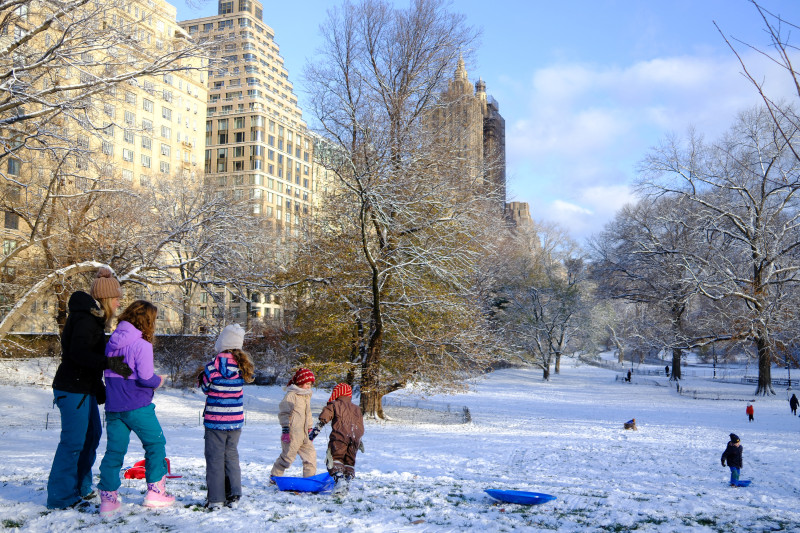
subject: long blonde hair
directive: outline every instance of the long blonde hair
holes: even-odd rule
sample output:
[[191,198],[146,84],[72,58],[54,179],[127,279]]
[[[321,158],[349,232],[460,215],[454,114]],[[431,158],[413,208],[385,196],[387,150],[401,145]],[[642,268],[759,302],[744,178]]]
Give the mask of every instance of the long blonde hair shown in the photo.
[[111,306],[111,300],[114,298],[101,298],[96,300],[98,303],[102,312],[106,330],[108,330],[111,328],[114,316],[114,311]]
[[246,383],[250,383],[254,381],[254,366],[250,358],[248,353],[240,349],[229,349],[223,351],[232,354],[239,368],[239,373]]

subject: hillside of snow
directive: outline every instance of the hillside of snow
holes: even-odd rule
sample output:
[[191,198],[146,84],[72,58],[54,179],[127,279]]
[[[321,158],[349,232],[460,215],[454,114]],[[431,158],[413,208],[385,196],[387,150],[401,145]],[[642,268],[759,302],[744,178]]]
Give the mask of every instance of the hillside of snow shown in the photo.
[[[711,379],[706,372],[687,368],[680,395],[664,376],[647,375],[637,366],[632,384],[617,380],[621,372],[568,362],[546,383],[537,369],[505,369],[477,380],[466,394],[425,398],[421,405],[469,409],[472,421],[466,424],[441,424],[399,419],[383,422],[367,421],[364,454],[358,455],[357,476],[347,497],[280,492],[269,483],[269,471],[280,450],[276,412],[284,391],[279,387],[245,387],[247,422],[239,444],[244,494],[240,508],[205,512],[203,432],[199,419],[204,399],[201,393],[169,389],[156,391],[156,411],[164,429],[173,472],[184,476],[167,484],[178,500],[172,508],[152,510],[141,507],[145,486],[142,480],[122,481],[123,513],[109,522],[101,521],[94,504],[88,512],[46,509],[46,481],[59,437],[59,416],[49,386],[57,361],[29,360],[23,366],[0,359],[0,525],[10,531],[191,531],[201,527],[206,531],[347,532],[520,531],[798,531],[800,527],[800,418],[790,414],[785,387],[769,398],[753,397],[755,386]],[[744,448],[743,479],[753,479],[749,488],[728,487],[729,470],[718,461],[731,432],[739,434]],[[557,500],[537,507],[496,502],[483,491],[492,488],[543,492],[557,496]],[[132,435],[126,466],[144,457],[137,439]],[[323,472],[327,427],[316,441],[319,472]],[[312,406],[316,416],[330,391],[315,390]],[[418,399],[411,390],[391,395],[408,403]],[[755,404],[755,422],[749,424],[745,412],[747,401]],[[639,431],[624,431],[623,422],[636,417]],[[105,446],[104,434],[95,466],[96,477]],[[287,475],[300,475],[299,459]]]

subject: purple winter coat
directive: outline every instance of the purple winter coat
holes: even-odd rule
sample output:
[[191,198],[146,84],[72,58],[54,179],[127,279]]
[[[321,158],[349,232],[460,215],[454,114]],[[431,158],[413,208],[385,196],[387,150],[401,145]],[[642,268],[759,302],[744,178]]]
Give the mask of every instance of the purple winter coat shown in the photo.
[[142,332],[126,321],[121,321],[111,336],[105,348],[106,357],[119,356],[124,356],[124,360],[134,373],[127,379],[110,370],[104,370],[107,397],[105,406],[105,410],[109,412],[118,412],[131,411],[151,404],[155,389],[161,384],[161,378],[154,373],[153,354],[153,345],[142,338]]

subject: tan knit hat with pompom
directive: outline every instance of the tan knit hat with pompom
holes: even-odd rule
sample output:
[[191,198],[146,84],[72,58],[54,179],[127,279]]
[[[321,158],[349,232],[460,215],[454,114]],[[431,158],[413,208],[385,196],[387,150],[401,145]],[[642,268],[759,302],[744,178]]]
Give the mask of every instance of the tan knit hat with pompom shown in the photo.
[[106,267],[101,267],[98,271],[90,289],[90,293],[93,298],[98,300],[108,298],[121,298],[122,296],[120,285],[110,269]]

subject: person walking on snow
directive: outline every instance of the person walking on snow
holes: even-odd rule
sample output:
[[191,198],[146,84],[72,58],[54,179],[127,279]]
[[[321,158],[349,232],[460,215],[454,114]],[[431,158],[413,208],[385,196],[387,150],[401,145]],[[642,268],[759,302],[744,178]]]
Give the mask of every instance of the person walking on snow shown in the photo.
[[749,423],[750,422],[754,421],[754,408],[752,404],[748,404],[746,408],[746,413],[748,416]]
[[726,466],[726,461],[731,473],[730,482],[730,486],[737,486],[739,479],[743,462],[742,458],[743,446],[741,446],[739,437],[736,434],[732,433],[729,435],[730,439],[726,448],[721,457],[721,462],[723,467]]
[[206,475],[207,497],[206,507],[211,510],[219,509],[224,505],[234,507],[242,496],[241,477],[238,450],[238,444],[244,422],[243,399],[243,384],[254,380],[254,368],[248,354],[242,350],[245,331],[239,324],[231,324],[224,328],[217,339],[214,347],[217,354],[214,359],[206,365],[198,378],[198,385],[207,397],[204,411]]
[[352,387],[345,383],[339,383],[333,390],[327,404],[319,415],[319,421],[308,437],[313,440],[327,423],[331,421],[331,430],[326,457],[326,465],[329,473],[333,476],[336,486],[333,492],[337,493],[346,491],[349,482],[355,475],[355,464],[357,451],[363,448],[361,442],[364,432],[364,423],[360,407],[352,403]]
[[137,300],[128,306],[119,317],[119,324],[109,340],[105,350],[108,357],[123,355],[125,361],[134,371],[128,380],[110,370],[105,371],[107,394],[106,408],[107,446],[105,455],[100,466],[101,477],[99,485],[101,501],[100,512],[101,517],[111,517],[119,511],[121,506],[118,491],[121,484],[119,475],[129,443],[131,430],[139,437],[145,452],[145,463],[147,490],[143,504],[147,507],[165,507],[173,504],[176,498],[166,492],[165,482],[168,471],[165,449],[166,441],[152,402],[155,389],[163,385],[166,377],[154,374],[153,353],[153,341],[158,307],[144,300]]
[[311,387],[315,379],[313,372],[305,368],[299,368],[287,385],[286,394],[279,406],[279,421],[282,427],[281,442],[281,453],[274,463],[271,472],[271,477],[281,477],[294,461],[299,453],[303,466],[303,477],[309,477],[316,474],[316,451],[309,438],[309,433],[312,428],[313,421],[310,408],[310,402],[312,393]]
[[110,368],[126,378],[133,372],[121,357],[105,357],[106,338],[105,329],[110,327],[122,296],[120,285],[109,268],[100,267],[88,293],[81,291],[73,292],[68,301],[68,315],[61,337],[61,361],[53,381],[54,405],[58,406],[61,418],[61,432],[47,484],[47,508],[59,509],[78,505],[95,496],[92,486],[92,470],[102,432],[99,405],[105,403],[106,392],[102,379],[103,371]]
[[792,396],[789,401],[791,410],[793,415],[797,415],[797,409],[800,402],[794,393]]

